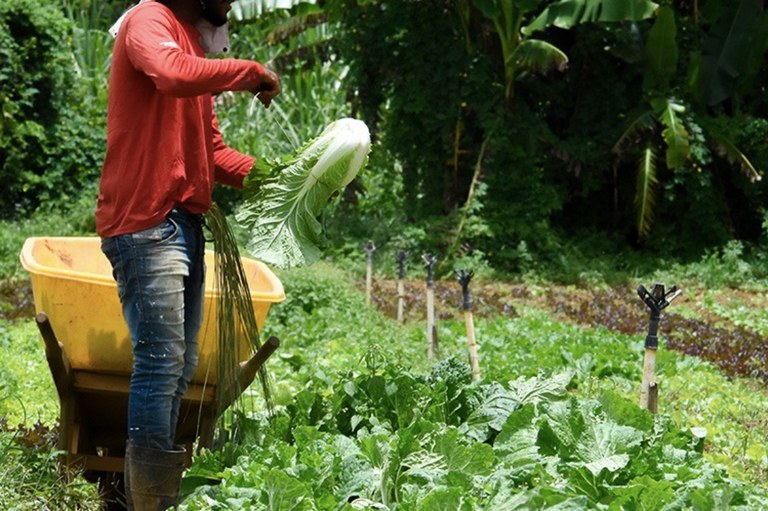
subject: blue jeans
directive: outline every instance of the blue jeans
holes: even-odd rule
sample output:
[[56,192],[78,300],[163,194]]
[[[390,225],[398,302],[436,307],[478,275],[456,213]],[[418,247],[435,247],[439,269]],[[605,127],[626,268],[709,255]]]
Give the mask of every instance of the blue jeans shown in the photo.
[[128,404],[128,439],[135,445],[146,448],[168,450],[173,448],[181,398],[186,391],[197,365],[198,357],[197,337],[202,323],[205,267],[201,216],[187,213],[176,207],[161,224],[143,231],[102,239],[102,250],[111,262],[125,319],[131,336],[134,360]]

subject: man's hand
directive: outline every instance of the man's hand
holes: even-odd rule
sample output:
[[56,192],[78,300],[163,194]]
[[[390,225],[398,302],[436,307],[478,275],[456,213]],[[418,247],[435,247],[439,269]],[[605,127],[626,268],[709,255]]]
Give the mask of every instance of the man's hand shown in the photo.
[[262,104],[267,108],[270,106],[272,99],[278,95],[281,91],[280,79],[276,73],[268,69],[265,69],[265,73],[260,84],[253,92]]

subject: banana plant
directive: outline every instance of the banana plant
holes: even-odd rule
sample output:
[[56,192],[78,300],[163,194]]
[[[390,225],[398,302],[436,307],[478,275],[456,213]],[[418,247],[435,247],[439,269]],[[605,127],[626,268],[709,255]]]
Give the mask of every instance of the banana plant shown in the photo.
[[534,11],[541,2],[537,0],[472,0],[475,6],[485,18],[491,21],[499,39],[504,60],[505,82],[505,98],[510,102],[514,95],[514,81],[519,71],[526,70],[537,72],[545,72],[551,69],[563,70],[567,66],[568,58],[565,53],[546,41],[525,37],[520,29],[526,16]]
[[[545,40],[533,38],[531,34],[552,27],[569,29],[581,23],[598,22],[637,21],[651,17],[657,8],[657,4],[648,0],[560,0],[555,2],[544,0],[473,0],[473,4],[482,15],[492,23],[500,42],[504,61],[505,79],[505,98],[509,103],[514,95],[514,82],[520,72],[544,73],[554,69],[562,71],[567,67],[568,57],[563,51]],[[464,21],[467,16],[466,1],[457,1],[457,7]],[[527,25],[523,24],[537,12],[541,13]]]
[[[671,84],[677,73],[678,61],[677,29],[674,11],[667,6],[659,9],[653,25],[648,34],[645,46],[646,61],[643,84],[645,95],[644,107],[632,118],[612,149],[617,158],[617,163],[631,155],[640,147],[640,157],[638,161],[634,202],[636,209],[636,231],[641,239],[648,236],[652,230],[654,209],[657,202],[659,185],[658,170],[662,161],[667,170],[675,171],[691,165],[698,166],[693,157],[691,143],[694,131],[707,139],[708,145],[714,148],[716,153],[726,158],[730,163],[738,165],[753,182],[761,179],[761,175],[742,152],[738,149],[724,132],[706,115],[691,109],[684,100],[677,97]],[[727,67],[727,63],[722,61],[721,66]],[[688,76],[699,76],[689,72]]]
[[631,149],[642,143],[641,156],[638,161],[634,202],[636,209],[636,230],[641,238],[646,236],[651,232],[654,210],[657,201],[659,181],[657,175],[660,149],[654,142],[660,137],[666,145],[664,160],[667,168],[674,170],[683,167],[689,160],[691,153],[688,131],[682,117],[686,111],[685,106],[673,98],[659,97],[652,98],[649,109],[640,113],[631,123],[613,147],[613,152],[620,159],[632,153]]
[[318,8],[314,5],[318,2],[312,0],[236,0],[232,5],[232,11],[231,16],[238,21],[244,21],[258,18],[265,13],[279,9],[288,10],[297,8],[301,11],[313,11]]

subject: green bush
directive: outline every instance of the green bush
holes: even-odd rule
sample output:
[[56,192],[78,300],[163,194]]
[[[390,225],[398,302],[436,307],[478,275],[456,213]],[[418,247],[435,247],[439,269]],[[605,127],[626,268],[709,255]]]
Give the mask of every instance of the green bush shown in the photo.
[[23,219],[9,220],[0,220],[0,282],[7,280],[16,281],[27,278],[28,274],[22,269],[19,259],[19,254],[26,238],[36,236],[95,236],[95,221],[93,213],[97,191],[95,183],[84,187],[76,199],[71,200],[64,204],[55,204],[50,207],[40,207],[32,214]]
[[40,0],[7,0],[0,4],[0,146],[0,175],[4,188],[4,199],[0,207],[0,216],[7,218],[32,211],[41,204],[57,201],[67,201],[87,181],[96,177],[104,146],[103,116],[92,107],[78,79],[69,45],[72,26],[58,9]]

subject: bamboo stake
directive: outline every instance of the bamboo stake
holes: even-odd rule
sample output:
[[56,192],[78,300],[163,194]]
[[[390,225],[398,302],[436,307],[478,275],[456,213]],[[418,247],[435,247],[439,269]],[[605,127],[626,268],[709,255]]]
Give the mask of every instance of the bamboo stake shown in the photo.
[[464,312],[467,335],[469,358],[472,375],[472,379],[476,381],[481,379],[478,353],[473,316],[471,296],[469,290],[469,284],[474,274],[472,271],[461,270],[457,270],[456,273],[458,280],[462,288],[463,301],[462,302],[462,308]]
[[426,265],[427,271],[426,290],[427,312],[427,323],[426,332],[428,343],[428,359],[433,360],[439,357],[439,349],[435,325],[434,300],[434,287],[433,272],[434,266],[437,260],[432,254],[424,254],[422,257]]
[[639,296],[650,310],[648,333],[645,340],[645,348],[640,395],[640,406],[656,414],[658,407],[658,385],[654,380],[656,356],[658,345],[658,330],[661,311],[669,305],[681,292],[673,285],[667,293],[662,284],[655,284],[651,293],[643,285],[639,286],[637,290]]
[[397,299],[397,321],[400,323],[404,323],[404,312],[405,292],[404,288],[405,268],[405,261],[407,257],[407,252],[401,251],[396,255],[398,266]]
[[649,398],[650,388],[653,387],[657,388],[657,384],[654,380],[656,352],[657,348],[646,346],[644,356],[643,371],[642,376],[640,405],[642,408],[649,409]]
[[373,241],[369,240],[366,245],[367,256],[366,275],[366,289],[365,302],[368,307],[371,303],[372,288],[373,262],[373,252],[377,249]]

